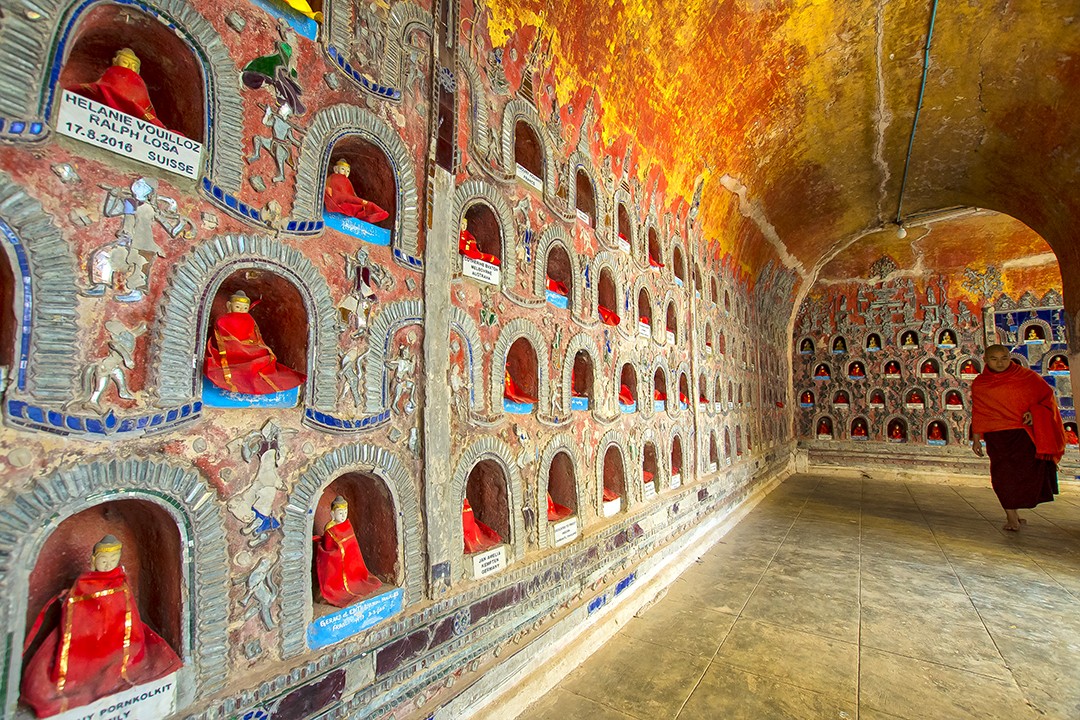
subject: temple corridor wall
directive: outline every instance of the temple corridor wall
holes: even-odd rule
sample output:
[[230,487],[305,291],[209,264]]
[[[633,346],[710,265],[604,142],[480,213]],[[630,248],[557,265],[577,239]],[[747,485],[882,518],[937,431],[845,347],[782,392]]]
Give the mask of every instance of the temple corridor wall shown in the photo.
[[[0,716],[31,717],[19,689],[38,640],[31,627],[42,608],[90,569],[91,546],[107,533],[123,545],[122,564],[142,618],[182,662],[166,695],[176,718],[404,717],[437,711],[512,647],[529,644],[557,617],[598,614],[677,538],[729,512],[765,482],[788,471],[792,450],[788,328],[796,275],[773,261],[753,269],[701,230],[697,200],[664,194],[663,169],[645,165],[626,137],[602,141],[600,95],[580,87],[561,105],[534,28],[523,28],[498,47],[470,30],[471,4],[148,0],[24,5],[0,24],[0,274],[3,424],[0,435],[0,631],[7,649],[0,673]],[[343,503],[375,589],[342,608],[324,602],[317,537]],[[471,553],[469,516],[497,535]],[[260,371],[237,361],[256,350]],[[127,46],[138,61],[114,59]]]

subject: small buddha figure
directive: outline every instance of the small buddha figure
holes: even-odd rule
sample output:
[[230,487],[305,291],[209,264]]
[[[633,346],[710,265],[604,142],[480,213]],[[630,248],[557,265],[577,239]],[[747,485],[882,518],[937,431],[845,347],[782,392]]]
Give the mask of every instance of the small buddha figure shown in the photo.
[[141,59],[129,48],[121,48],[113,57],[112,64],[96,82],[79,84],[66,89],[72,92],[162,128],[166,127],[158,117],[151,102],[146,85],[140,75]]
[[833,344],[833,351],[838,353],[842,353],[846,352],[846,343],[842,337],[837,337]]
[[936,374],[937,370],[932,361],[927,359],[922,365],[920,371],[923,374]]
[[612,310],[599,303],[598,305],[598,313],[602,322],[606,325],[613,326],[618,326],[620,322],[620,317]]
[[877,336],[873,334],[869,336],[867,343],[867,350],[879,350],[880,348]]
[[206,377],[216,386],[228,391],[248,394],[265,395],[293,389],[305,381],[307,376],[278,363],[274,353],[263,340],[257,324],[250,314],[252,303],[244,291],[237,291],[231,295],[226,307],[228,311],[215,321],[213,337],[207,341],[207,350],[204,369]]
[[839,391],[836,395],[834,399],[834,404],[840,404],[845,405],[849,404],[849,397],[846,391]]
[[828,368],[824,364],[820,364],[816,369],[814,374],[815,378],[826,378],[830,377]]
[[955,345],[955,339],[951,331],[947,330],[942,333],[940,340],[940,344],[945,345]]
[[1037,330],[1035,326],[1031,326],[1028,330],[1026,337],[1026,341],[1035,341],[1042,340],[1042,338]]
[[517,403],[531,404],[536,402],[536,398],[529,395],[520,389],[514,381],[511,376],[508,368],[504,370],[504,398]]
[[323,20],[323,16],[322,12],[314,11],[307,0],[284,0],[288,5],[302,15],[311,19],[321,24]]
[[1067,363],[1061,355],[1056,355],[1051,361],[1049,365],[1049,370],[1060,372],[1069,370],[1069,367]]
[[809,339],[804,339],[800,346],[800,353],[813,353],[813,345]]
[[142,621],[136,601],[121,563],[122,544],[115,536],[107,535],[94,545],[90,561],[91,569],[77,578],[71,588],[50,601],[40,612],[26,643],[26,648],[36,639],[37,631],[56,601],[60,603],[58,626],[52,629],[26,664],[22,680],[22,699],[40,717],[48,717],[170,674],[182,666],[181,660],[169,645]]
[[666,402],[666,393],[665,393],[658,389],[654,389],[654,401]]
[[973,361],[969,359],[964,362],[960,370],[961,374],[978,374],[978,370],[975,366]]
[[875,391],[875,392],[871,394],[870,403],[884,405],[885,401],[883,392],[879,391]]
[[680,391],[679,394],[679,399],[680,405],[684,408],[688,407],[689,401],[687,396],[684,392]]
[[800,402],[805,405],[812,405],[814,402],[814,398],[813,394],[809,391],[804,391],[800,398]]
[[928,435],[927,433],[928,440],[936,441],[940,441],[944,439],[943,432],[940,422],[935,421],[931,423],[928,429]]
[[547,513],[548,522],[558,522],[572,515],[573,511],[569,508],[554,502],[549,492],[547,495],[547,502],[548,506]]
[[904,432],[900,422],[892,422],[889,427],[889,439],[896,441],[902,441],[904,438]]
[[643,483],[651,483],[656,475],[652,472],[643,469]]
[[488,550],[503,542],[498,533],[488,526],[475,518],[474,512],[467,497],[463,504],[462,520],[464,543],[464,553],[469,554]]
[[659,270],[663,268],[664,264],[651,253],[650,253],[648,257],[648,262],[650,268]]
[[1070,423],[1064,426],[1065,431],[1066,444],[1070,446],[1075,446],[1080,444],[1080,440],[1077,433],[1076,426]]
[[[548,276],[546,276],[546,289],[564,297],[567,297],[569,293],[567,286],[562,282],[555,280]],[[497,258],[496,263],[497,265]]]
[[822,418],[819,422],[817,428],[817,433],[819,436],[826,435],[831,436],[832,432],[831,425],[826,418]]
[[908,397],[908,404],[921,404],[924,402],[923,398],[921,394],[918,390],[912,390]]
[[865,372],[863,367],[861,363],[856,362],[851,365],[849,369],[849,373],[850,377],[857,378],[865,378]]
[[946,405],[952,407],[958,407],[962,406],[962,398],[959,392],[955,391],[950,391],[946,394],[945,403]]
[[910,331],[904,333],[902,337],[901,343],[903,347],[908,348],[915,347],[917,346],[916,337],[914,333]]
[[898,362],[894,361],[889,361],[885,366],[884,371],[886,375],[900,375],[900,368]]
[[315,538],[315,556],[317,577],[322,597],[328,604],[338,607],[346,607],[377,590],[382,584],[378,578],[370,574],[365,563],[351,522],[348,518],[348,504],[344,497],[337,495],[331,503],[331,520],[324,526],[323,535]]
[[865,438],[868,436],[868,432],[866,424],[860,417],[853,424],[851,433],[853,437],[860,438]]
[[628,406],[633,405],[635,401],[630,389],[626,384],[620,384],[618,399],[620,404]]
[[387,218],[390,214],[374,203],[359,197],[356,193],[353,185],[349,178],[351,171],[349,163],[345,159],[340,159],[334,164],[332,173],[327,178],[324,193],[324,206],[327,211],[339,213],[370,223],[377,223]]

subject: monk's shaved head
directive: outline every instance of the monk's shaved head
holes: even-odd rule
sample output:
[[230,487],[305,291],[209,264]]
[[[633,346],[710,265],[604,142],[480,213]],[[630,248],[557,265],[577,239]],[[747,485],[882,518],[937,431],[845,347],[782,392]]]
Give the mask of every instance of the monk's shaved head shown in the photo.
[[985,359],[987,357],[993,353],[1004,353],[1011,356],[1011,352],[1007,346],[1000,344],[994,344],[989,346],[985,349],[983,354]]

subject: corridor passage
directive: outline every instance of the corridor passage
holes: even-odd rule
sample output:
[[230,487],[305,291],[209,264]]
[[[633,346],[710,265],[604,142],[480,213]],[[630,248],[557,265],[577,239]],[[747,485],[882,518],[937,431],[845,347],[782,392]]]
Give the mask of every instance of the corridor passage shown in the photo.
[[649,720],[665,718],[704,720],[850,719],[871,720],[1080,718],[1080,497],[1068,486],[1055,502],[1021,513],[1029,522],[1019,534],[1002,532],[1003,513],[991,489],[802,475],[790,477],[669,588],[667,595],[644,611],[520,718],[528,720]]

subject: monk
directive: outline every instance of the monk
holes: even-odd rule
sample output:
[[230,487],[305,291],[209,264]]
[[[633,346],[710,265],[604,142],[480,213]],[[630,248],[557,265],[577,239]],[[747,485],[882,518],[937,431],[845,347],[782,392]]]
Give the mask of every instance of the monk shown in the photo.
[[900,367],[895,361],[891,361],[887,363],[884,369],[884,373],[887,375],[900,375]]
[[926,360],[922,365],[920,370],[921,374],[934,374],[938,371],[930,360]]
[[328,604],[338,607],[345,607],[376,591],[382,584],[378,578],[370,574],[365,563],[351,522],[348,518],[348,502],[340,495],[334,498],[331,504],[331,519],[324,527],[324,535],[315,537],[315,550],[316,572],[322,597]]
[[464,542],[464,553],[469,554],[489,550],[503,541],[496,531],[475,518],[474,512],[467,497],[463,504],[462,518]]
[[839,391],[836,395],[834,399],[834,404],[845,404],[845,405],[850,403],[848,394],[844,391]]
[[1051,387],[1037,373],[1012,362],[1009,349],[1002,345],[991,345],[984,353],[984,371],[972,382],[972,448],[976,455],[983,456],[982,440],[986,441],[986,453],[990,459],[991,484],[1006,514],[1004,530],[1018,532],[1025,521],[1019,518],[1018,510],[1051,501],[1058,491],[1057,464],[1064,454],[1065,444],[1064,428]]
[[819,423],[817,427],[817,435],[826,435],[831,436],[832,432],[831,427],[824,417]]
[[547,517],[549,522],[558,522],[572,515],[573,511],[569,508],[554,502],[549,493],[547,499],[548,504]]
[[819,378],[829,378],[829,372],[828,368],[824,365],[819,365],[815,371],[814,377]]
[[513,380],[507,368],[504,372],[504,398],[513,402],[527,404],[531,404],[536,402],[536,398],[529,395],[520,389]]
[[889,429],[889,435],[890,439],[897,441],[902,441],[904,438],[904,432],[902,426],[898,423],[893,423]]
[[946,396],[945,403],[948,406],[962,406],[963,402],[960,393],[953,391],[949,391]]
[[852,437],[858,437],[865,438],[868,434],[866,425],[862,420],[857,420],[852,428]]
[[66,89],[72,92],[162,128],[167,128],[158,117],[150,100],[146,84],[140,76],[141,60],[130,48],[121,48],[114,56],[111,65],[96,82],[79,84]]
[[932,422],[929,428],[928,435],[929,440],[939,441],[944,439],[943,432],[940,423],[936,422]]
[[359,197],[349,177],[351,170],[349,163],[345,159],[340,159],[334,164],[333,171],[328,177],[325,185],[324,196],[324,206],[327,211],[339,213],[370,223],[377,223],[387,218],[390,214],[374,203]]
[[204,371],[207,378],[217,386],[225,390],[247,394],[265,395],[293,389],[305,381],[307,376],[278,363],[275,354],[264,342],[258,327],[250,313],[251,303],[245,292],[237,291],[231,295],[226,307],[228,311],[215,322],[213,339],[208,340]]
[[961,366],[961,374],[976,374],[979,372],[972,360],[968,360]]
[[93,546],[90,571],[80,575],[71,588],[49,601],[39,614],[27,638],[26,648],[32,644],[53,602],[61,603],[59,625],[50,632],[26,665],[22,681],[22,699],[40,717],[52,716],[71,708],[83,706],[131,687],[153,681],[178,670],[183,663],[167,642],[142,622],[135,599],[120,561],[123,544],[112,535],[107,535]]
[[1080,444],[1080,438],[1074,428],[1069,426],[1065,426],[1064,431],[1067,445],[1074,447]]

